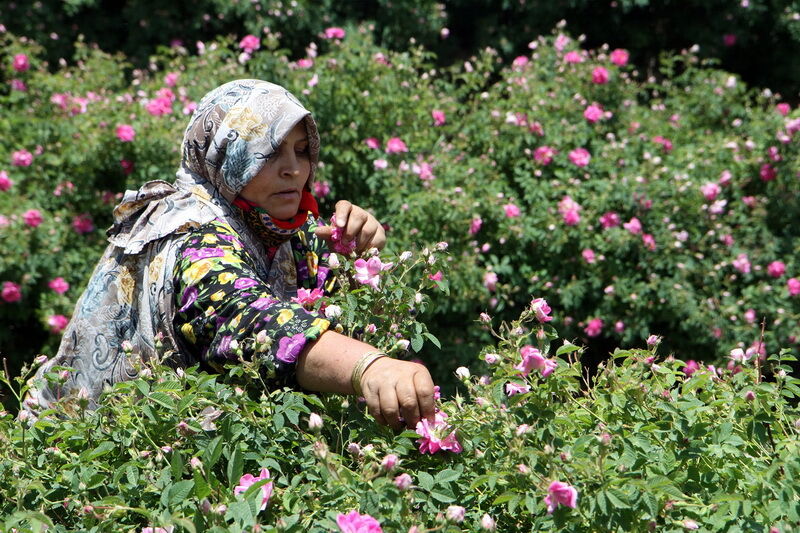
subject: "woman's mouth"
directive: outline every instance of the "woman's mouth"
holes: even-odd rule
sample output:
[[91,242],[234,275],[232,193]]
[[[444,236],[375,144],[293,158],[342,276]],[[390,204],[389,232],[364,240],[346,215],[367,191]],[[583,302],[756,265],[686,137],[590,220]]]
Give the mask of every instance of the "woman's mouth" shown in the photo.
[[295,189],[288,189],[283,191],[272,194],[277,198],[286,200],[293,199],[299,196],[299,192]]

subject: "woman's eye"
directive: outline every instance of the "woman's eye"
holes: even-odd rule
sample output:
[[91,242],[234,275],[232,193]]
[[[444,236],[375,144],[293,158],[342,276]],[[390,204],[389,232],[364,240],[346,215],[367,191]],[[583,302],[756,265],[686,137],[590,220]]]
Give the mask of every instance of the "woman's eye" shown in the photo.
[[307,147],[304,148],[295,150],[297,154],[308,155],[309,153],[309,148]]

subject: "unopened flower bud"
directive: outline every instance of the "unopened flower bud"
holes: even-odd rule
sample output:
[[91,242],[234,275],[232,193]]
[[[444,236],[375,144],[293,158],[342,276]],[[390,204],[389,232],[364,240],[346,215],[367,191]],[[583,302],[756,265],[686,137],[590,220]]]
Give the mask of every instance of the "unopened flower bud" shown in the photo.
[[471,375],[469,369],[463,366],[461,366],[456,369],[455,373],[457,377],[463,381],[469,379]]
[[321,441],[317,441],[313,443],[313,452],[319,459],[324,460],[326,459],[329,451],[327,444]]
[[336,269],[340,267],[340,261],[336,253],[331,253],[328,258],[328,266],[332,269]]
[[456,523],[460,523],[464,521],[466,511],[464,507],[455,505],[450,505],[446,510],[446,518],[450,521]]
[[39,355],[34,358],[34,363],[37,365],[41,365],[48,361],[48,357],[45,355]]
[[488,531],[493,531],[497,528],[494,520],[489,514],[484,514],[481,520],[481,529]]
[[399,460],[397,455],[393,454],[387,454],[384,458],[381,463],[381,468],[385,471],[389,472],[393,471],[396,467]]
[[394,478],[394,483],[398,489],[403,490],[407,490],[412,486],[413,480],[410,475],[406,473],[403,473]]
[[498,354],[494,353],[488,353],[484,355],[484,361],[488,364],[493,365],[500,361],[500,357]]
[[747,390],[744,395],[744,399],[749,402],[750,402],[754,401],[756,397],[755,393],[751,390]]
[[190,460],[190,466],[194,469],[196,470],[202,468],[202,461],[197,457],[192,457]]
[[309,417],[308,424],[309,429],[314,432],[318,432],[323,426],[323,421],[320,415],[316,413],[311,413]]

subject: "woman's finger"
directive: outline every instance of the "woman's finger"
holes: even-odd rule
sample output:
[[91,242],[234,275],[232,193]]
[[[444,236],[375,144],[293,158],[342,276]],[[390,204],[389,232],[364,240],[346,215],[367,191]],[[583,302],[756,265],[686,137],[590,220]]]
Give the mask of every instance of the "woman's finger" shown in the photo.
[[435,413],[434,384],[429,374],[426,369],[424,372],[416,372],[413,377],[415,390],[417,398],[418,406],[421,417],[433,421]]
[[380,412],[387,425],[391,426],[394,429],[399,429],[401,426],[399,409],[397,396],[394,387],[382,387],[379,392]]
[[365,224],[368,220],[369,216],[364,210],[353,205],[350,211],[346,229],[344,233],[344,238],[348,240],[360,240],[360,235]]
[[381,251],[384,248],[386,241],[385,231],[382,225],[379,222],[377,225],[376,232],[372,239],[372,242],[370,243],[370,247],[374,247]]
[[353,206],[349,201],[341,200],[336,203],[335,210],[336,225],[341,228],[345,228],[347,226],[350,215],[351,210]]
[[374,224],[370,221],[365,224],[358,237],[357,244],[357,250],[359,253],[374,246],[374,242],[378,225]]
[[370,414],[379,424],[384,425],[388,425],[387,421],[382,414],[379,395],[376,393],[365,393],[365,398],[367,402],[368,410]]
[[418,405],[418,398],[414,383],[413,379],[402,379],[397,383],[396,391],[400,412],[405,421],[406,425],[409,429],[413,429],[420,419],[420,413]]

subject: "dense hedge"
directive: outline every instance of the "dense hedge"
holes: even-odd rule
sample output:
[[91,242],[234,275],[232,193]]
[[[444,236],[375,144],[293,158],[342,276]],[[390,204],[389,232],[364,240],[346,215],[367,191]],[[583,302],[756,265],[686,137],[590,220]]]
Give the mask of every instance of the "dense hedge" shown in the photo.
[[[265,78],[288,86],[316,114],[324,140],[319,190],[328,209],[333,199],[347,198],[369,206],[390,226],[390,246],[396,251],[445,240],[451,249],[450,297],[434,298],[428,319],[444,342],[444,353],[434,358],[443,369],[453,368],[490,339],[481,328],[465,328],[482,310],[500,318],[515,316],[537,292],[564,311],[556,326],[565,337],[585,339],[601,355],[616,344],[635,345],[651,334],[662,335],[665,348],[688,358],[711,360],[737,346],[749,347],[759,338],[764,318],[766,351],[798,346],[798,225],[785,223],[800,216],[797,171],[797,112],[767,94],[751,92],[736,76],[701,66],[690,52],[665,60],[663,84],[633,77],[622,50],[585,50],[559,28],[554,37],[531,42],[531,53],[505,66],[491,49],[457,67],[441,70],[432,66],[433,57],[421,48],[398,54],[375,46],[365,28],[321,43],[316,57],[293,63],[278,49],[278,37],[270,34],[248,60],[235,42],[212,42],[199,57],[172,48],[153,60],[154,70],[137,71],[131,84],[121,76],[121,59],[81,46],[77,64],[52,75],[42,68],[36,47],[4,33],[5,73],[18,81],[0,96],[5,112],[0,121],[2,169],[8,182],[0,194],[3,248],[0,252],[0,283],[5,284],[0,316],[9,326],[0,331],[0,349],[17,367],[38,351],[54,353],[57,334],[42,342],[42,332],[59,331],[104,244],[102,231],[110,222],[110,209],[121,191],[153,178],[170,179],[178,162],[178,141],[194,101],[215,85],[239,77]],[[11,59],[25,53],[31,67],[15,70]]]

